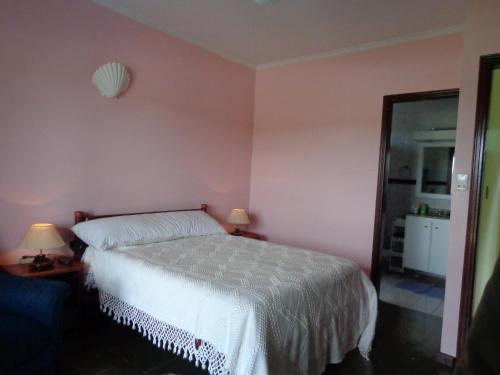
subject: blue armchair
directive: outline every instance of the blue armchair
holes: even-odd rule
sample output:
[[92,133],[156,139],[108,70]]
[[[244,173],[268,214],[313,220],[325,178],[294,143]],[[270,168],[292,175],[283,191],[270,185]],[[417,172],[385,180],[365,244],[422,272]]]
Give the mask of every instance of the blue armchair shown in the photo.
[[69,286],[62,282],[41,279],[29,278],[0,274],[0,374],[25,375],[42,375],[57,374],[60,370],[62,331],[62,312],[64,303],[70,292]]

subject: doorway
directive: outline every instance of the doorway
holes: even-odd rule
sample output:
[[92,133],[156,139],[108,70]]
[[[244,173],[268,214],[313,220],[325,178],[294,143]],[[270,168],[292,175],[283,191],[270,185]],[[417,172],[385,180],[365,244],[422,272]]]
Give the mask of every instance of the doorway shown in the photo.
[[432,325],[433,339],[420,343],[421,349],[433,356],[439,353],[439,347],[446,281],[446,274],[451,193],[451,181],[453,170],[459,89],[385,96],[384,100],[374,240],[372,263],[372,279],[378,290],[381,303],[394,306],[402,311],[411,311],[411,314],[401,314],[401,316],[413,316]]
[[472,319],[473,313],[482,295],[485,283],[491,275],[493,266],[500,254],[500,232],[498,228],[500,224],[500,172],[498,166],[500,162],[500,54],[481,56],[480,64],[474,145],[470,190],[469,211],[463,273],[457,353],[461,354],[463,350],[467,333]]

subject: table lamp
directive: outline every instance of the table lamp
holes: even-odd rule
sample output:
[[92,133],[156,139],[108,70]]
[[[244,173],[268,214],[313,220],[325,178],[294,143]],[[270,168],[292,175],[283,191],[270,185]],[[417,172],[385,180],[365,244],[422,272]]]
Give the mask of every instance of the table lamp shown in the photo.
[[55,249],[64,246],[65,244],[53,224],[45,223],[41,223],[37,224],[32,224],[19,245],[21,249],[37,250],[41,251],[38,255],[34,257],[33,263],[44,263],[50,260],[43,254],[43,249]]
[[[241,209],[240,208],[236,209],[232,209],[232,210],[229,215],[228,219],[228,223],[235,225],[247,225],[251,223],[248,215],[245,209]],[[239,236],[243,234],[237,226],[236,230],[231,234]]]

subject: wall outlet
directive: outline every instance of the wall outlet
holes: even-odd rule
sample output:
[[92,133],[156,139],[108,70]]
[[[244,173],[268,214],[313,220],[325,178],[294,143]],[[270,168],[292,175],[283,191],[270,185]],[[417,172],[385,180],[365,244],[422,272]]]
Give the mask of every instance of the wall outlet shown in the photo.
[[457,174],[456,179],[456,190],[463,191],[464,191],[468,190],[469,180],[469,175],[467,174]]

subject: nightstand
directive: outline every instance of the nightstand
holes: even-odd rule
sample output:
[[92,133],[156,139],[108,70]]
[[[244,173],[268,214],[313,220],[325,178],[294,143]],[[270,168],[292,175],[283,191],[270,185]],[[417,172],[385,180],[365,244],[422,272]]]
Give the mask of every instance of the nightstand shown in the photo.
[[85,268],[85,264],[81,262],[74,262],[69,265],[65,265],[54,262],[54,268],[50,270],[32,272],[30,269],[30,264],[17,264],[0,266],[0,271],[16,276],[39,278],[47,278],[60,280],[68,282],[74,290],[77,304],[80,303],[83,291],[83,277]]
[[[240,236],[240,237],[244,237],[259,240],[264,240],[264,237],[256,233],[245,231],[240,230],[241,235]],[[229,233],[232,235],[234,235],[234,231],[233,233]]]
[[84,263],[80,262],[75,262],[69,265],[64,265],[56,263],[54,264],[54,268],[50,270],[40,271],[35,272],[31,271],[28,264],[21,264],[7,265],[0,267],[6,273],[17,276],[29,277],[44,278],[59,278],[60,276],[77,277],[81,277],[83,273],[84,269]]

